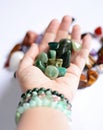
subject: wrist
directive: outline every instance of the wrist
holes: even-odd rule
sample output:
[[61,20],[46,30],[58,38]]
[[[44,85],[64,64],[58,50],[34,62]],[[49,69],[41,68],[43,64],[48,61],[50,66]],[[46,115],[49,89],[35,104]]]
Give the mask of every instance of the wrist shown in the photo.
[[17,130],[35,130],[33,129],[40,130],[51,130],[55,129],[60,130],[68,130],[70,129],[70,125],[68,124],[68,120],[64,114],[65,113],[63,113],[60,111],[59,111],[56,109],[44,107],[41,107],[37,108],[33,108],[29,109],[26,111],[24,113],[21,118],[17,128]]

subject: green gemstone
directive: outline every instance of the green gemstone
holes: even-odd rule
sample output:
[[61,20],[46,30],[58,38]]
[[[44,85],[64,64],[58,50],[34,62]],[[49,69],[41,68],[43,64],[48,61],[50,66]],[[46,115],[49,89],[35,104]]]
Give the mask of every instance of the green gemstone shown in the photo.
[[21,115],[24,111],[24,108],[21,106],[17,108],[17,110]]
[[38,91],[45,91],[45,88],[41,87]]
[[54,95],[57,95],[58,97],[58,91],[52,91],[53,96]]
[[38,92],[39,89],[37,88],[35,88],[31,91],[34,92],[34,91]]
[[72,40],[72,46],[74,51],[79,51],[82,47],[82,45],[81,44],[77,42]]
[[59,58],[61,59],[56,59],[56,61],[55,66],[58,67],[62,67],[63,61],[63,59]]
[[44,103],[41,105],[46,106],[50,106],[50,99],[49,101],[47,97],[44,97],[42,101]]
[[46,67],[45,72],[46,76],[50,78],[50,79],[54,79],[58,77],[59,73],[59,70],[57,69],[58,68],[52,65],[50,65]]
[[59,44],[57,43],[59,42],[49,42],[48,44],[50,48],[50,50],[56,50],[57,49]]
[[36,103],[32,98],[29,103],[30,103],[30,107],[35,107],[36,105]]
[[47,63],[48,59],[47,53],[43,52],[38,56],[38,58],[37,59],[41,61],[43,63]]
[[41,90],[39,90],[38,92],[38,96],[39,95],[45,94],[45,92]]
[[30,89],[28,90],[27,90],[26,94],[29,94],[27,93],[31,94],[32,90]]
[[48,61],[48,65],[54,65],[55,67],[56,61],[57,60],[49,58]]
[[68,68],[70,65],[71,52],[69,49],[65,54],[64,52],[62,59],[63,57],[63,65],[62,66],[66,68]]
[[63,100],[64,100],[64,95],[62,94],[57,95]]
[[26,94],[24,92],[21,96],[21,98],[25,99],[26,98]]
[[24,103],[23,105],[24,111],[28,109],[30,107],[29,103]]
[[59,73],[59,77],[64,76],[66,74],[67,70],[66,68],[62,67],[58,67]]
[[56,59],[56,51],[54,50],[50,50],[48,54],[49,58],[54,59]]
[[16,112],[15,118],[16,124],[18,124],[21,114],[18,112]]
[[41,60],[37,60],[35,65],[41,70],[44,72],[45,70],[45,65]]
[[32,94],[32,96],[37,96],[39,94],[35,91],[33,91]]
[[68,39],[64,39],[60,40],[59,44],[59,48],[57,50],[57,58],[61,58],[63,54],[67,52],[69,50],[73,51],[72,50],[72,41]]

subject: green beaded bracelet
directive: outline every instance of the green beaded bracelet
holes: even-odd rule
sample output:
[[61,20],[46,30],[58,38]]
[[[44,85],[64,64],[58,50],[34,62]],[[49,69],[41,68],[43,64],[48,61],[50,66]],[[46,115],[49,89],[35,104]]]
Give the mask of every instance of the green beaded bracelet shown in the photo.
[[37,89],[39,88],[35,88],[32,90],[27,90],[27,92],[22,94],[21,96],[21,100],[18,105],[15,117],[16,123],[17,125],[23,113],[28,109],[36,107],[48,107],[57,109],[65,113],[70,122],[71,120],[71,107],[72,107],[68,99],[64,97],[64,95],[57,92],[58,91],[53,91],[50,89],[41,88]]

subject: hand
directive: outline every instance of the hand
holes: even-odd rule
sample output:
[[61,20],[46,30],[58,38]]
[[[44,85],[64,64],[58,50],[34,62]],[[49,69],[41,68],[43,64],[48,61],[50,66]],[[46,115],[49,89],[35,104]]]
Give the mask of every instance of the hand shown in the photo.
[[[67,16],[64,16],[60,24],[56,19],[55,21],[55,19],[51,21],[46,30],[42,40],[39,46],[36,44],[32,44],[29,50],[25,55],[23,59],[20,64],[19,68],[17,72],[17,77],[21,85],[21,87],[24,92],[28,89],[31,89],[36,87],[41,88],[39,87],[51,88],[52,90],[56,90],[61,93],[65,95],[71,101],[73,98],[78,87],[80,76],[83,69],[85,65],[86,60],[88,56],[90,47],[91,37],[88,35],[85,36],[82,41],[82,49],[78,52],[73,53],[71,63],[69,68],[67,68],[67,72],[64,77],[60,77],[54,80],[49,79],[40,69],[33,65],[35,59],[41,52],[49,50],[48,49],[48,42],[55,41],[59,42],[58,41],[64,38],[67,38],[68,34],[68,29],[70,28],[71,22],[71,17]],[[78,25],[74,25],[71,36],[73,40],[77,40],[75,41],[81,42],[81,37],[80,26]]]

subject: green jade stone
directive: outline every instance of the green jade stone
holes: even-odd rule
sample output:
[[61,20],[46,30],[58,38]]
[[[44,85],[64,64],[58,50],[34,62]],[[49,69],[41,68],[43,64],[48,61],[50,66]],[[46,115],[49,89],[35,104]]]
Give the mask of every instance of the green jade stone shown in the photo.
[[19,112],[16,112],[16,114],[15,119],[17,125],[19,121],[19,119],[21,115]]
[[35,65],[42,71],[44,72],[45,70],[45,65],[41,60],[37,60]]
[[49,58],[48,61],[48,65],[54,65],[55,67],[56,61],[57,60]]
[[79,51],[82,47],[82,45],[81,44],[77,42],[72,40],[72,46],[74,51]]
[[50,50],[56,50],[57,49],[59,44],[57,43],[59,42],[50,42],[48,43]]
[[59,58],[60,59],[56,59],[56,63],[55,66],[58,67],[62,67],[63,61],[63,59]]
[[68,70],[64,67],[58,67],[59,73],[59,77],[61,77],[65,75],[67,71]]
[[64,39],[60,40],[59,44],[59,48],[57,50],[57,58],[61,58],[63,54],[67,52],[69,50],[73,51],[72,50],[72,41],[68,39]]
[[56,51],[54,50],[50,50],[48,54],[48,57],[52,59],[56,59]]
[[48,65],[53,65],[57,67],[62,67],[63,61],[63,59],[48,59]]
[[43,52],[38,56],[37,60],[39,60],[43,63],[47,63],[48,59],[47,53]]
[[62,67],[68,68],[70,65],[71,52],[69,49],[67,52],[62,55],[63,60],[63,64]]
[[47,76],[48,77],[51,79],[53,79],[57,78],[59,74],[59,70],[57,69],[58,68],[52,65],[50,65],[46,67],[45,72],[45,73]]

